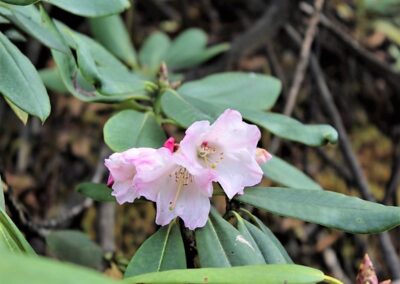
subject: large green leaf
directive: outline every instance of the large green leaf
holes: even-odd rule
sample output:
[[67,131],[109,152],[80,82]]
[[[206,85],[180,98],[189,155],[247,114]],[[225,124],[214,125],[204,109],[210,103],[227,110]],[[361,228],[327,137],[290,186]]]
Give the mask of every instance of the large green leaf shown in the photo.
[[115,284],[120,282],[104,276],[90,269],[86,269],[82,267],[47,259],[42,257],[32,257],[2,253],[2,257],[0,259],[0,268],[1,282],[5,284],[71,284],[76,283],[89,284]]
[[3,2],[15,5],[30,5],[39,1],[41,0],[1,0],[1,2]]
[[15,45],[13,45],[0,31],[0,70],[7,70],[7,72],[2,72],[2,76],[0,76],[0,93],[9,99],[13,103],[24,111],[39,118],[44,122],[50,113],[50,103],[48,95],[44,86],[35,68],[26,56],[21,53]]
[[269,179],[281,185],[287,186],[287,187],[311,189],[319,190],[323,188],[315,182],[309,177],[299,170],[285,161],[275,156],[273,156],[271,160],[261,166],[265,176]]
[[156,72],[163,60],[170,46],[170,40],[168,36],[164,33],[160,32],[155,32],[149,36],[145,41],[142,46],[139,53],[139,59],[142,66],[147,69],[149,73]]
[[214,208],[212,208],[209,220],[207,222],[205,227],[197,229],[195,232],[196,241],[199,257],[201,267],[225,267],[245,265],[260,264],[265,263],[263,259],[259,257],[259,251],[258,254],[248,239],[236,229],[228,222],[222,218]]
[[131,6],[129,0],[112,0],[114,1],[107,0],[44,0],[54,5],[71,13],[82,16],[87,17],[97,17],[120,13]]
[[89,21],[93,35],[99,42],[116,56],[131,66],[135,66],[137,63],[136,57],[136,53],[127,30],[124,23],[119,15],[110,15],[110,16],[91,18]]
[[8,252],[17,253],[22,253],[32,255],[36,255],[34,251],[22,234],[16,226],[3,209],[0,208],[0,251],[2,255]]
[[227,72],[208,76],[203,79],[186,83],[181,86],[177,91],[183,96],[194,98],[212,105],[217,105],[224,108],[231,108],[239,110],[262,110],[271,108],[275,103],[281,91],[281,85],[280,81],[273,77],[254,73],[232,72]]
[[253,111],[246,111],[242,112],[243,117],[253,123],[258,124],[277,136],[290,140],[302,143],[311,146],[320,146],[329,143],[336,143],[338,138],[338,133],[332,126],[326,125],[305,125],[290,117],[276,113],[257,111],[251,110]]
[[51,30],[46,27],[45,23],[41,21],[41,17],[39,12],[34,5],[22,7],[10,5],[3,7],[8,10],[7,18],[11,21],[17,26],[24,31],[45,45],[50,48],[56,49],[63,52],[68,52],[68,48],[63,41],[61,41],[57,35],[54,35]]
[[166,138],[165,134],[157,123],[154,114],[150,113],[142,113],[132,110],[124,110],[111,117],[106,123],[103,130],[105,143],[114,151],[117,152],[123,151],[135,147],[152,147],[157,148],[162,145]]
[[352,233],[376,233],[388,230],[400,224],[400,207],[386,206],[376,203],[369,202],[358,198],[324,190],[316,191],[305,189],[281,188],[255,188],[246,190],[245,194],[236,198],[237,200],[271,212],[280,215],[295,218]]
[[132,258],[125,272],[125,278],[147,273],[186,268],[186,259],[183,241],[179,227],[179,225],[175,220],[167,226],[162,227],[153,235],[145,241]]
[[240,215],[235,212],[233,212],[237,220],[237,225],[238,229],[246,238],[251,243],[255,250],[266,263],[271,264],[281,264],[288,263],[286,259],[286,255],[281,253],[281,248],[276,245],[275,240],[271,239],[268,235],[264,234],[260,229],[246,220],[243,219]]
[[[126,279],[123,284],[148,283],[156,284],[167,283],[223,283],[240,284],[244,283],[261,284],[276,284],[280,283],[295,284],[305,284],[318,283],[327,278],[321,271],[308,267],[290,264],[273,264],[269,265],[261,265],[243,266],[228,268],[211,268],[176,270],[169,271],[158,273],[154,273],[146,274]],[[339,280],[335,283],[341,283]]]
[[193,28],[187,30],[182,33],[173,41],[165,55],[165,60],[167,64],[170,69],[177,70],[194,66],[209,59],[210,58],[228,49],[230,45],[224,44],[218,45],[211,48],[206,49],[207,39],[207,34],[203,31],[199,29]]
[[177,122],[184,127],[190,126],[193,122],[201,120],[207,120],[212,122],[223,112],[223,108],[219,108],[217,107],[194,98],[183,96],[179,93],[173,90],[169,90],[161,96],[161,104],[163,110],[167,116],[173,118]]
[[87,235],[79,231],[67,230],[61,230],[55,231],[46,236],[46,240],[49,250],[53,256],[57,257],[61,260],[71,262],[80,265],[96,269],[100,269],[102,264],[103,252],[101,248],[95,243],[88,238]]
[[287,264],[288,263],[293,263],[292,259],[290,257],[285,249],[278,239],[275,236],[272,232],[262,221],[245,209],[241,208],[240,210],[248,215],[256,226],[262,231],[264,235],[263,237],[258,237],[263,239],[265,238],[268,240],[264,241],[264,245],[266,246],[267,252],[273,255],[278,255],[278,251],[277,253],[276,250],[279,250],[279,254],[283,256]]
[[103,184],[87,182],[83,183],[82,183],[77,186],[76,191],[99,202],[107,202],[116,201],[115,197],[111,195],[111,190],[107,185]]

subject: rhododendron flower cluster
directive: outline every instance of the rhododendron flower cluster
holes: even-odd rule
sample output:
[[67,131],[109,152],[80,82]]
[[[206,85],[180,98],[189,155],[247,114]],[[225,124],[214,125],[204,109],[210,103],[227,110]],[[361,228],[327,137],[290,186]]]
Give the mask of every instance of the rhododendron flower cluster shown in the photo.
[[230,200],[237,194],[242,194],[245,187],[254,186],[261,181],[263,173],[259,165],[266,162],[272,157],[265,149],[256,148],[261,135],[258,127],[244,123],[241,115],[238,111],[227,109],[212,125],[207,121],[200,121],[193,123],[186,131],[184,137],[178,146],[173,138],[169,138],[160,149],[144,148],[133,148],[121,153],[114,153],[104,162],[110,173],[108,185],[112,187],[112,195],[116,197],[117,203],[133,202],[136,198],[143,197],[157,203],[156,223],[160,225],[166,225],[179,216],[184,222],[185,226],[192,230],[205,225],[210,211],[210,198],[213,193],[213,182],[218,182]]

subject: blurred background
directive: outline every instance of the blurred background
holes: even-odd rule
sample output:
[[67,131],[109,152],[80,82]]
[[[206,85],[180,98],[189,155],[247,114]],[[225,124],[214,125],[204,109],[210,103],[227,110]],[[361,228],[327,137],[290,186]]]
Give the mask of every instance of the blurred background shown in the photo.
[[[230,0],[138,0],[122,15],[135,46],[139,48],[146,37],[154,31],[163,31],[172,37],[191,27],[203,29],[208,34],[208,44],[230,43],[229,50],[195,68],[184,71],[185,80],[197,79],[209,74],[230,70],[237,70],[270,74],[280,79],[283,85],[282,94],[273,111],[290,115],[305,123],[329,123],[339,131],[340,139],[339,144],[316,148],[279,140],[264,132],[262,143],[264,147],[308,174],[324,188],[389,205],[399,206],[400,163],[400,0],[360,0],[356,1]],[[6,185],[6,199],[12,218],[26,235],[36,250],[44,254],[50,253],[42,236],[47,229],[82,229],[107,252],[106,272],[118,278],[121,274],[120,269],[148,236],[156,231],[154,206],[150,203],[141,203],[134,207],[94,203],[75,192],[76,185],[85,181],[105,182],[108,176],[102,162],[111,152],[103,143],[102,126],[115,110],[115,106],[82,102],[71,96],[57,93],[50,93],[52,113],[44,125],[32,117],[24,127],[2,99],[0,103],[0,173]],[[349,283],[355,282],[359,264],[365,253],[369,253],[381,281],[388,278],[400,280],[400,228],[394,229],[389,233],[377,235],[352,235],[287,218],[282,218],[260,211],[258,215],[270,226],[296,263],[316,267]],[[7,32],[38,69],[53,66],[49,50],[30,37],[25,37],[10,25],[0,23],[0,29]],[[85,19],[49,6],[50,15],[82,33],[91,34],[89,24]],[[168,125],[168,132],[179,138],[183,131]]]

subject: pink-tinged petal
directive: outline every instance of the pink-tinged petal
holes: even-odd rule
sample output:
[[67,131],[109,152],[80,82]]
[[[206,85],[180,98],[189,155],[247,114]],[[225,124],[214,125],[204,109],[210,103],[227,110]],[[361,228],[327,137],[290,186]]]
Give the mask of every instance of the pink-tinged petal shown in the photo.
[[[207,194],[210,190],[209,188],[205,189],[204,186],[204,180],[207,178],[201,177],[194,177],[191,181],[180,189],[174,178],[167,178],[163,180],[163,187],[157,198],[157,210],[156,223],[160,225],[165,225],[171,222],[174,218],[179,217],[183,219],[185,226],[192,230],[198,227],[204,226],[207,220],[210,209],[210,201]],[[211,181],[206,186],[207,187],[212,187]],[[176,171],[179,167],[175,169]]]
[[225,157],[218,165],[216,169],[217,173],[217,180],[220,184],[224,191],[227,195],[229,199],[233,198],[237,194],[243,194],[244,187],[253,186],[261,182],[262,177],[263,173],[260,167],[257,163],[253,155],[252,155],[246,150],[242,150],[225,156]]
[[112,187],[113,191],[112,190],[112,195],[115,196],[118,203],[121,204],[128,202],[132,203],[135,199],[139,197],[134,187],[133,186],[131,181],[127,180],[125,181],[119,182],[115,182]]
[[211,126],[211,132],[205,136],[205,139],[211,143],[213,142],[219,145],[225,149],[225,151],[229,150],[233,150],[242,148],[246,148],[248,151],[253,152],[255,151],[257,144],[261,137],[261,133],[257,126],[253,125],[243,122],[242,116],[239,112],[235,110],[227,109],[219,117]]
[[169,138],[164,142],[163,147],[167,148],[172,154],[175,150],[175,139],[172,137]]
[[180,144],[178,154],[184,156],[181,163],[188,167],[202,167],[198,162],[198,150],[202,143],[206,134],[210,131],[210,123],[207,121],[199,121],[194,123],[186,130],[185,135]]
[[204,227],[207,221],[209,215],[210,209],[210,201],[209,197],[203,195],[201,189],[198,184],[190,187],[183,191],[180,201],[180,203],[184,203],[184,206],[179,213],[179,217],[180,216],[184,222],[185,226],[191,230],[193,230],[200,227]]
[[123,154],[121,153],[113,153],[109,158],[105,160],[105,165],[108,169],[114,180],[125,180],[133,177],[136,172],[135,165],[131,163],[126,161]]
[[272,157],[272,156],[269,152],[262,148],[257,148],[256,151],[256,160],[259,165],[261,165],[269,161]]

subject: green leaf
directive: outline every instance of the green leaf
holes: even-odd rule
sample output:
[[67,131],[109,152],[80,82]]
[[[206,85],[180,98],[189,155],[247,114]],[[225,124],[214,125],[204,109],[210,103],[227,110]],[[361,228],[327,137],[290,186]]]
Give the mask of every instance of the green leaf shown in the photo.
[[5,100],[10,107],[23,124],[26,125],[29,116],[28,113],[27,113],[18,107],[13,103],[6,97],[4,97]]
[[265,234],[258,228],[256,226],[245,220],[238,214],[235,212],[233,212],[238,222],[238,229],[246,238],[250,242],[257,252],[266,263],[271,264],[281,264],[290,263],[292,262],[287,262],[286,257],[281,252],[281,248],[276,245],[275,240],[269,238],[269,235]]
[[241,208],[240,210],[248,215],[254,223],[258,228],[258,229],[262,231],[264,235],[264,237],[259,237],[268,239],[264,242],[264,246],[268,244],[268,247],[266,247],[267,251],[268,252],[272,255],[278,254],[279,253],[275,250],[279,250],[280,255],[282,255],[287,263],[293,263],[292,259],[290,257],[285,249],[278,239],[275,236],[272,232],[262,221],[245,209]]
[[59,39],[51,30],[46,27],[45,23],[41,21],[41,17],[39,12],[36,7],[32,5],[32,6],[21,7],[15,6],[6,6],[10,13],[7,17],[11,21],[19,28],[33,37],[49,48],[56,49],[62,52],[68,52],[68,48],[64,42]]
[[299,170],[285,161],[275,156],[273,156],[271,160],[261,166],[265,177],[279,184],[284,186],[291,187],[304,188],[312,190],[320,190],[323,188],[309,177]]
[[1,0],[1,2],[4,2],[9,4],[18,5],[30,5],[35,3],[41,0]]
[[144,42],[142,47],[139,52],[139,59],[141,64],[151,72],[156,72],[164,59],[167,52],[170,46],[171,42],[169,38],[165,33],[159,32],[155,32],[149,36]]
[[0,175],[0,210],[6,211],[5,206],[4,191],[3,187],[4,187],[3,181],[2,180]]
[[7,70],[7,72],[2,72],[2,76],[0,76],[0,93],[9,99],[13,103],[24,111],[39,118],[40,118],[43,123],[50,114],[50,103],[48,95],[44,86],[35,68],[26,56],[21,53],[16,46],[14,46],[0,31],[0,70]]
[[80,265],[96,269],[100,269],[102,264],[103,252],[101,248],[95,243],[88,238],[87,235],[79,231],[69,230],[59,230],[52,232],[46,236],[46,241],[48,248],[52,255],[53,255],[61,260],[71,262]]
[[[164,283],[223,283],[240,284],[244,283],[261,284],[275,284],[280,283],[295,284],[318,283],[322,281],[326,278],[322,272],[318,270],[304,266],[289,264],[274,264],[270,265],[261,265],[243,266],[228,268],[211,268],[174,270],[163,272],[146,274],[127,279],[123,282],[124,284],[147,283],[159,284]],[[341,283],[339,280],[337,283]]]
[[193,98],[184,96],[177,92],[172,90],[168,90],[167,92],[162,95],[161,100],[162,109],[168,117],[172,118],[178,123],[184,127],[190,126],[193,122],[201,120],[207,120],[213,122],[223,110],[223,109]]
[[[0,268],[1,282],[9,284],[71,284],[73,283],[110,284],[120,283],[90,269],[86,269],[82,267],[47,259],[43,257],[32,257],[9,254],[2,254],[0,261]],[[16,271],[16,266],[19,269]]]
[[136,66],[137,62],[136,57],[136,52],[131,41],[129,34],[126,28],[124,23],[119,15],[112,15],[110,16],[94,18],[89,19],[91,30],[95,38],[105,47],[116,56],[125,62],[131,67]]
[[263,110],[273,107],[281,91],[281,85],[280,81],[273,77],[254,73],[232,72],[227,72],[208,76],[203,79],[186,83],[181,86],[177,91],[183,96],[200,100],[206,103],[224,108],[232,108],[240,111],[245,110]]
[[164,271],[174,269],[179,269],[186,268],[186,259],[183,241],[179,227],[179,225],[175,220],[167,226],[162,227],[142,244],[129,263],[124,276],[125,278],[146,273]]
[[376,203],[369,202],[358,198],[324,190],[318,191],[314,191],[306,189],[280,188],[262,188],[246,189],[245,194],[236,198],[237,200],[282,216],[291,217],[352,233],[376,233],[388,230],[400,224],[400,207],[386,206]]
[[245,240],[247,240],[250,245],[253,249],[254,253],[254,257],[257,263],[271,263],[266,261],[268,260],[264,257],[264,256],[259,247],[245,223],[244,221],[245,221],[239,214],[234,211],[232,211],[232,212],[237,220],[237,230],[241,233]]
[[111,195],[111,190],[107,185],[103,184],[87,182],[83,183],[82,183],[77,186],[76,191],[99,202],[109,202],[114,201],[115,203],[115,197]]
[[3,209],[0,208],[0,251],[2,255],[7,252],[16,253],[20,253],[32,255],[36,255],[34,251],[25,238],[16,226]]
[[201,267],[225,267],[256,264],[264,263],[263,259],[258,258],[255,249],[249,241],[236,229],[228,222],[222,218],[214,208],[212,208],[209,220],[207,222],[205,227],[197,229],[195,232],[196,241]]
[[54,92],[61,93],[68,93],[68,89],[66,88],[57,68],[56,67],[54,68],[48,68],[40,70],[39,69],[39,74],[45,85],[48,89]]
[[203,31],[199,29],[193,28],[187,30],[182,33],[173,41],[164,58],[166,62],[168,67],[173,70],[177,70],[186,68],[197,65],[222,52],[226,51],[230,46],[226,44],[217,45],[207,49],[206,47],[207,41],[207,34]]
[[258,124],[277,136],[286,139],[302,143],[309,146],[320,146],[329,143],[336,143],[338,138],[338,133],[334,128],[328,125],[305,125],[290,117],[281,114],[268,112],[257,111],[251,110],[253,111],[246,111],[242,112],[243,117],[253,123]]
[[164,133],[156,121],[154,114],[150,113],[142,113],[131,110],[124,110],[111,117],[106,123],[103,130],[105,143],[114,151],[117,152],[123,151],[135,147],[151,147],[156,148],[161,147],[166,138]]
[[97,17],[120,13],[131,6],[129,0],[112,0],[114,1],[106,0],[92,0],[88,1],[74,0],[44,0],[50,3],[73,14],[85,17]]

